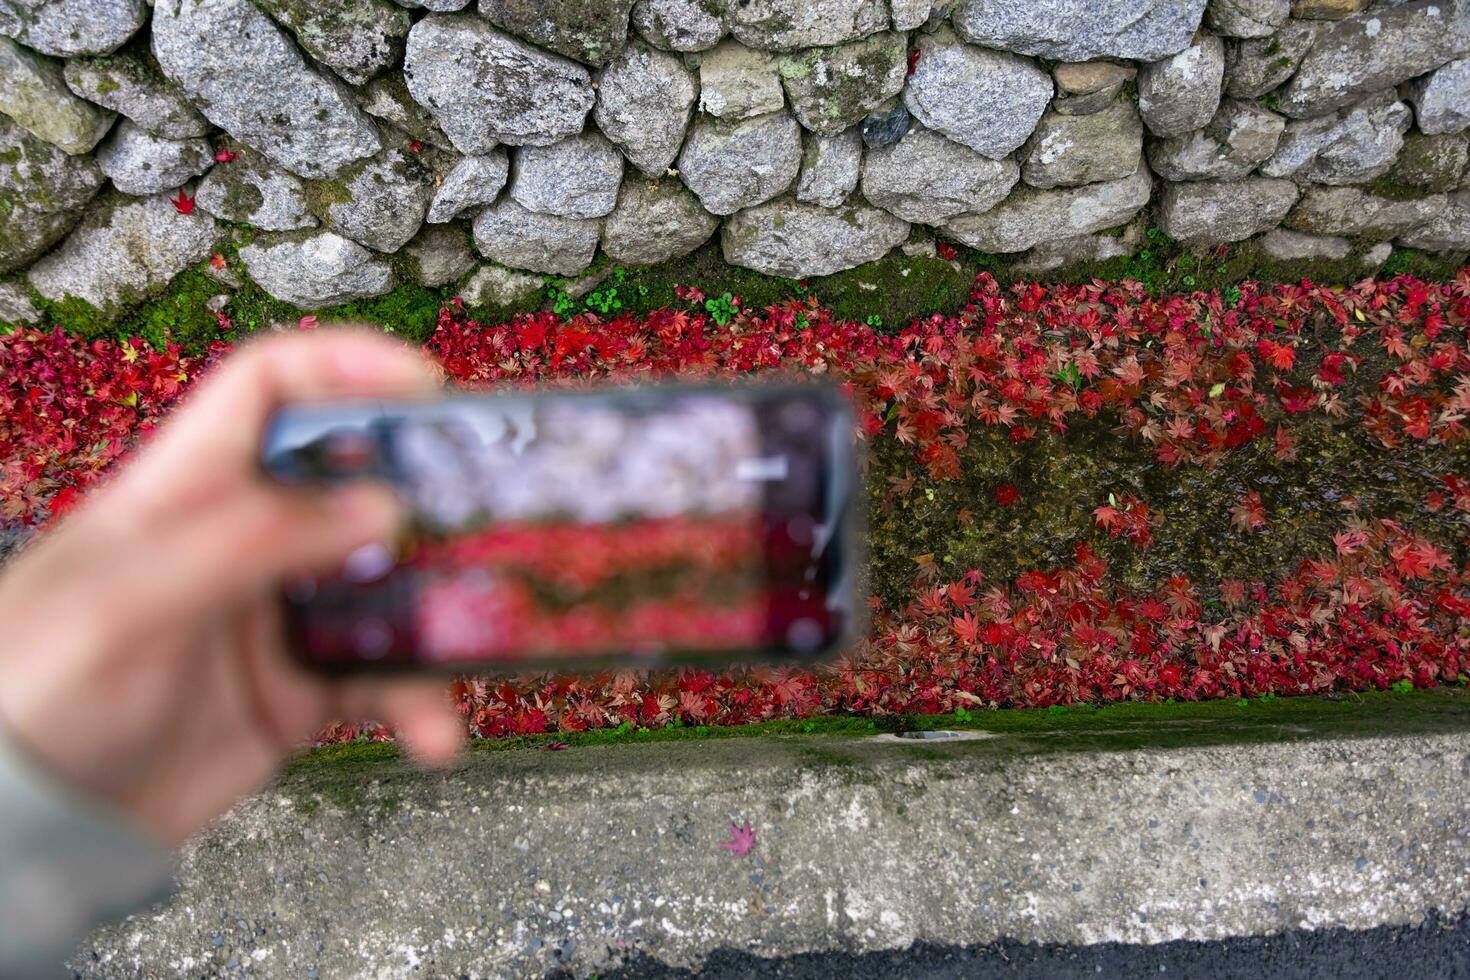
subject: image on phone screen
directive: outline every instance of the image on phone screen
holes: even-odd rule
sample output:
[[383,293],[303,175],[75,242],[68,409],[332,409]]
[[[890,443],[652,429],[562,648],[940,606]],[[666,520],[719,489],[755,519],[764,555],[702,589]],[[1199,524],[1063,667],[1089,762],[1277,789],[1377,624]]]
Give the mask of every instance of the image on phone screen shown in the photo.
[[364,478],[389,482],[405,503],[409,518],[400,540],[362,547],[330,576],[299,576],[286,584],[284,599],[289,640],[298,657],[331,671],[423,667],[459,670],[493,666],[513,670],[605,664],[718,663],[744,658],[806,659],[836,650],[854,627],[852,527],[857,489],[850,414],[838,393],[821,385],[726,387],[675,386],[457,397],[435,402],[305,404],[286,407],[273,417],[262,451],[267,473],[288,484],[317,484]]

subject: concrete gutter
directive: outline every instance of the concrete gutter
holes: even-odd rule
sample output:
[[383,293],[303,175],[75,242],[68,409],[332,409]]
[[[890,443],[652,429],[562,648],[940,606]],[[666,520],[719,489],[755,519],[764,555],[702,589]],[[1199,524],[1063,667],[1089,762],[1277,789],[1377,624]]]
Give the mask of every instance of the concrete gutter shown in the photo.
[[[835,950],[858,953],[927,944],[966,946],[1002,941],[1078,944],[1211,940],[1295,930],[1392,926],[1465,910],[1470,899],[1470,754],[1470,699],[1458,698],[1421,725],[1338,722],[1234,729],[1228,745],[1209,726],[1188,724],[935,742],[807,736],[476,753],[452,773],[430,776],[394,761],[357,774],[304,770],[242,806],[188,850],[174,901],[93,936],[70,965],[83,977],[247,974],[264,977],[543,976],[560,968],[584,977],[635,959],[694,968],[722,949],[768,957]],[[722,848],[731,821],[751,823],[758,843],[743,859]]]

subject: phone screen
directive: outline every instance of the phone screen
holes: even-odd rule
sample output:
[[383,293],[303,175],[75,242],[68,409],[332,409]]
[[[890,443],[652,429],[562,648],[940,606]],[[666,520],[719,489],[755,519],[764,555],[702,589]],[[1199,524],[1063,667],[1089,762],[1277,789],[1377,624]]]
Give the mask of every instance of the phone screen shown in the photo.
[[324,670],[431,667],[453,670],[591,665],[726,662],[746,656],[807,659],[836,649],[854,627],[852,524],[857,491],[850,414],[831,388],[807,385],[730,388],[677,386],[456,397],[434,402],[302,404],[275,414],[262,447],[266,472],[289,485],[369,478],[387,481],[405,501],[409,516],[401,540],[362,547],[331,575],[296,577],[284,589],[287,629],[298,657]]

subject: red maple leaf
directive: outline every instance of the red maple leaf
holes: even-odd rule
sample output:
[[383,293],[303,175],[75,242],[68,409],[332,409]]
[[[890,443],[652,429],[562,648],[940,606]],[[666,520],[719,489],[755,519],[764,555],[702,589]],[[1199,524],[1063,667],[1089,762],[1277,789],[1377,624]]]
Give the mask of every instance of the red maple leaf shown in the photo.
[[1353,554],[1368,543],[1368,536],[1363,530],[1350,530],[1332,535],[1338,556],[1347,556]]
[[939,256],[948,261],[953,261],[957,256],[957,251],[953,246],[946,242],[938,242],[936,248]]
[[967,611],[962,617],[951,617],[951,627],[957,638],[967,647],[972,647],[977,645],[983,629],[983,624]]
[[53,520],[57,519],[69,511],[75,508],[82,498],[81,493],[74,487],[64,487],[51,498],[50,505],[50,511]]
[[1258,491],[1253,490],[1245,493],[1230,509],[1232,524],[1243,533],[1252,533],[1263,529],[1268,522],[1265,516],[1264,504]]
[[216,151],[214,158],[217,163],[226,164],[233,162],[237,157],[236,153],[227,148],[222,147]]
[[223,270],[226,266],[226,261],[221,253],[215,252],[212,256],[209,263],[211,267],[217,270]]
[[1275,368],[1282,371],[1291,369],[1295,360],[1295,350],[1290,346],[1279,344],[1269,339],[1262,339],[1257,346],[1257,353],[1270,363]]
[[756,836],[747,819],[742,825],[738,825],[732,821],[729,822],[730,840],[721,842],[720,846],[730,852],[733,858],[745,857],[756,845]]
[[1426,542],[1420,541],[1410,541],[1390,547],[1390,554],[1395,566],[1400,573],[1411,578],[1426,578],[1436,569],[1448,570],[1452,567],[1449,556]]
[[1345,384],[1347,380],[1344,369],[1349,363],[1348,357],[1344,354],[1335,352],[1324,355],[1316,376],[1325,383],[1333,385],[1340,385]]
[[187,216],[193,214],[195,203],[195,198],[187,194],[183,188],[179,188],[177,197],[170,199],[178,214]]
[[994,497],[997,504],[1002,507],[1011,507],[1019,501],[1020,495],[1016,487],[1007,483],[997,485],[994,492]]
[[1144,370],[1135,356],[1129,354],[1129,357],[1114,366],[1113,372],[1126,386],[1136,386],[1141,385],[1144,379]]
[[422,141],[417,139],[412,139],[408,145],[408,150],[416,154],[421,152],[424,145]]

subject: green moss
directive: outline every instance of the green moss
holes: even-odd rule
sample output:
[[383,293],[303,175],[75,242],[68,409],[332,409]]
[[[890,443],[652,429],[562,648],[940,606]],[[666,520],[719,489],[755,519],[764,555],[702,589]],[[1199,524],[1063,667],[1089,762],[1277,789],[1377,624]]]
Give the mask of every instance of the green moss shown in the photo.
[[[1414,691],[1193,702],[1121,702],[1098,707],[1082,705],[1044,709],[971,710],[954,713],[877,718],[825,717],[723,727],[669,726],[651,729],[608,729],[471,741],[470,760],[506,752],[545,751],[549,743],[564,743],[572,750],[621,745],[689,744],[692,750],[705,740],[764,738],[791,745],[794,763],[853,770],[856,779],[873,761],[896,753],[874,755],[869,743],[851,741],[889,731],[984,730],[1001,738],[937,745],[889,746],[912,758],[939,759],[961,755],[1140,749],[1273,742],[1288,740],[1461,732],[1470,730],[1470,695],[1458,686]],[[299,800],[321,799],[341,805],[391,806],[399,794],[397,785],[424,778],[392,743],[354,742],[314,749],[290,763],[279,780],[280,789]],[[589,765],[599,766],[607,756],[588,755]],[[575,764],[576,751],[557,757]]]
[[805,78],[811,74],[811,66],[808,59],[802,58],[784,58],[777,64],[777,71],[781,78],[788,80],[796,80]]
[[875,104],[874,79],[884,79],[903,65],[906,51],[904,37],[898,34],[880,34],[831,48],[820,48],[789,56],[778,62],[777,70],[798,113],[824,116],[838,128],[862,118]]
[[1406,134],[1403,146],[1393,164],[1376,187],[1385,186],[1384,196],[1411,195],[1417,190],[1419,196],[1430,193],[1443,193],[1453,191],[1459,184],[1467,162],[1467,150],[1465,137],[1457,134],[1429,135],[1416,131]]
[[[1225,579],[1269,581],[1290,573],[1304,556],[1319,555],[1347,516],[1340,502],[1351,498],[1366,512],[1399,519],[1412,516],[1415,530],[1453,554],[1464,557],[1464,524],[1455,513],[1427,513],[1421,502],[1447,472],[1470,472],[1470,446],[1406,446],[1387,452],[1354,423],[1314,416],[1293,421],[1297,461],[1279,462],[1268,439],[1237,448],[1211,467],[1185,465],[1168,472],[1160,468],[1147,442],[1113,437],[1111,419],[1074,423],[1065,434],[1035,442],[1013,443],[1003,429],[973,430],[958,480],[929,482],[907,448],[887,440],[869,446],[869,558],[873,589],[896,608],[911,593],[915,555],[933,554],[947,579],[975,567],[991,578],[1008,578],[1029,569],[1064,565],[1082,542],[1109,561],[1112,577],[1124,588],[1151,593],[1168,576],[1181,573],[1211,586]],[[1150,504],[1152,543],[1144,550],[1111,538],[1096,527],[1092,514],[1112,494],[1133,494]],[[1260,492],[1270,524],[1257,534],[1242,534],[1231,526],[1230,508],[1249,490]],[[1353,383],[1354,390],[1373,390],[1387,364],[1365,361]],[[1003,482],[1020,490],[1020,501],[1008,508],[995,503],[994,489]],[[880,506],[890,491],[889,478],[915,477],[913,489]],[[962,524],[960,510],[971,512]]]
[[350,203],[354,198],[347,182],[358,175],[366,164],[360,163],[349,169],[342,177],[329,180],[315,180],[307,182],[306,193],[308,209],[320,219],[332,205]]
[[656,266],[627,269],[614,285],[621,309],[637,314],[665,307],[680,307],[685,304],[673,293],[676,285],[694,285],[710,296],[728,292],[740,298],[742,309],[759,309],[777,302],[812,295],[840,317],[862,321],[877,315],[885,324],[900,325],[934,312],[953,312],[966,302],[978,264],[955,264],[933,257],[910,258],[897,253],[880,261],[832,275],[797,282],[726,265],[717,242],[712,241],[684,258]]
[[1391,171],[1366,186],[1365,190],[1372,195],[1393,200],[1417,200],[1429,196],[1429,192],[1422,187],[1404,183]]
[[1386,276],[1409,275],[1428,281],[1448,281],[1454,278],[1461,267],[1468,260],[1464,252],[1447,255],[1431,253],[1415,249],[1396,246],[1379,274]]
[[[1348,284],[1364,276],[1360,246],[1346,260],[1285,262],[1266,259],[1251,243],[1230,246],[1223,255],[1182,245],[1151,228],[1136,255],[1099,262],[1080,262],[1046,273],[1022,275],[1013,271],[1012,259],[957,246],[953,262],[932,255],[908,257],[899,252],[855,269],[799,282],[726,265],[717,237],[684,258],[649,267],[613,268],[602,253],[587,274],[605,277],[592,298],[561,298],[560,311],[643,314],[657,309],[686,306],[673,291],[680,284],[698,287],[711,297],[729,292],[745,310],[760,309],[778,302],[812,296],[842,318],[898,329],[919,317],[956,312],[967,302],[976,273],[987,270],[1004,285],[1019,279],[1056,283],[1125,278],[1137,280],[1154,293],[1230,288],[1243,280]],[[50,323],[86,336],[140,334],[156,339],[166,336],[192,347],[205,344],[217,333],[215,317],[203,308],[203,301],[228,289],[203,275],[203,263],[192,275],[188,273],[113,324],[81,302],[43,303]],[[413,261],[402,252],[392,258],[401,285],[387,295],[314,312],[323,320],[349,318],[378,323],[417,341],[431,334],[440,306],[454,296],[455,288],[429,289],[418,285]],[[247,226],[235,226],[235,240],[220,247],[244,286],[235,290],[225,312],[240,333],[299,318],[303,312],[271,298],[251,282],[235,258],[235,249],[249,243],[256,233]],[[1384,274],[1408,273],[1442,282],[1454,276],[1464,256],[1439,256],[1396,248]],[[468,311],[482,322],[497,322],[519,313],[551,307],[558,294],[543,290],[521,303]],[[319,203],[331,195],[332,182],[315,182]],[[116,203],[109,194],[96,205],[102,215]],[[563,280],[547,280],[560,290]]]
[[390,332],[416,343],[424,343],[434,331],[440,309],[449,301],[452,292],[430,289],[412,282],[382,296],[357,301],[320,312],[318,316],[323,320],[334,319],[357,321],[382,325]]
[[91,338],[111,333],[109,319],[104,313],[83,299],[68,296],[58,302],[36,295],[33,300],[42,314],[45,324],[85,338]]
[[205,304],[213,297],[229,291],[224,286],[198,269],[190,269],[178,276],[167,291],[156,299],[144,303],[111,329],[118,336],[130,335],[141,336],[155,345],[171,340],[192,348],[204,346],[219,333],[218,321]]
[[[223,189],[223,200],[217,206],[220,216],[235,221],[249,221],[264,204],[264,195],[258,186],[243,175],[248,172],[243,167],[239,170],[227,171],[221,176],[213,177]],[[216,175],[221,168],[216,168]]]
[[[1376,241],[1354,241],[1352,251],[1343,259],[1278,260],[1265,255],[1254,241],[1229,244],[1222,253],[1214,247],[1191,246],[1175,241],[1155,227],[1147,227],[1143,243],[1132,256],[1073,263],[1051,271],[1020,277],[1009,271],[1006,256],[981,256],[981,266],[990,269],[1003,284],[1021,278],[1050,283],[1085,283],[1095,278],[1105,280],[1131,279],[1141,282],[1153,295],[1200,290],[1227,290],[1248,279],[1268,283],[1297,283],[1304,279],[1327,285],[1349,285],[1369,274],[1363,255]],[[1442,281],[1452,279],[1465,258],[1456,254],[1436,256],[1420,252],[1412,262],[1415,276]],[[1394,247],[1394,256],[1415,251]],[[1390,259],[1391,268],[1406,261]],[[961,250],[961,259],[967,259],[966,250]]]

